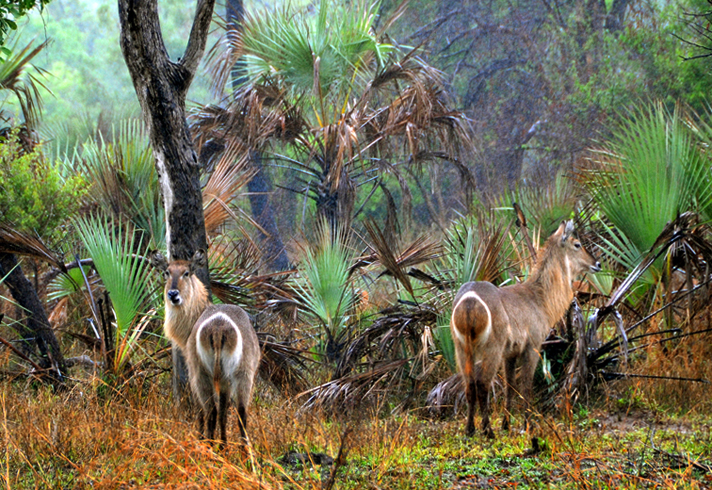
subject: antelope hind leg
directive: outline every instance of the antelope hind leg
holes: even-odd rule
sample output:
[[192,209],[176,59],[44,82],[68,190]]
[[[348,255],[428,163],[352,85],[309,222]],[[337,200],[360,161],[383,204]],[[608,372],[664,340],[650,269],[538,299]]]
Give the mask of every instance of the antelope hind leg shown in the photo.
[[227,446],[227,419],[229,407],[229,403],[230,399],[229,394],[224,391],[221,391],[219,399],[218,418],[220,437],[223,445]]
[[502,418],[502,430],[506,432],[510,431],[510,421],[513,405],[513,399],[515,391],[515,377],[516,357],[513,357],[505,361],[505,379],[506,408]]
[[482,380],[478,380],[476,383],[476,387],[477,399],[479,403],[482,420],[482,431],[486,438],[493,439],[494,437],[494,433],[490,421],[490,416],[489,389],[492,383],[487,383]]
[[471,379],[472,380],[466,380],[466,398],[468,406],[468,412],[466,426],[466,435],[471,438],[475,432],[474,416],[476,404],[477,394],[477,390],[475,380]]

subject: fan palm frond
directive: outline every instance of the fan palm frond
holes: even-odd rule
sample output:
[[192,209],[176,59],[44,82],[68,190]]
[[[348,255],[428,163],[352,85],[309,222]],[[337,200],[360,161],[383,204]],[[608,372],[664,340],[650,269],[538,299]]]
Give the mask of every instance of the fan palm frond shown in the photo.
[[151,274],[148,274],[149,262],[133,254],[136,246],[135,235],[129,227],[111,218],[78,218],[75,223],[78,232],[110,297],[116,322],[115,349],[113,367],[118,373],[125,367],[132,349],[136,346],[138,337],[147,324],[149,317],[144,312],[149,299],[148,292],[156,288],[150,287]]
[[252,219],[232,204],[235,199],[240,195],[239,190],[244,187],[255,174],[255,169],[249,170],[248,154],[243,154],[239,160],[235,160],[231,152],[225,152],[212,172],[203,190],[203,204],[206,232],[210,236],[216,234],[221,227],[231,218],[239,222],[238,212],[246,221],[258,226]]
[[366,329],[354,336],[343,349],[343,354],[332,377],[336,379],[346,376],[359,367],[364,359],[372,362],[401,359],[405,356],[416,358],[422,350],[422,344],[423,334],[426,326],[431,327],[435,325],[437,320],[437,312],[426,305],[420,305],[416,307],[410,307],[406,305],[399,305],[385,311]]
[[709,173],[709,162],[700,152],[687,126],[681,109],[677,108],[671,114],[660,103],[651,107],[644,107],[631,114],[614,131],[612,142],[607,146],[596,151],[589,168],[583,169],[580,175],[599,208],[610,222],[640,251],[648,251],[667,224],[683,212],[694,209],[697,195],[708,196],[712,182],[703,177]]
[[398,249],[399,245],[393,230],[389,233],[381,229],[373,220],[365,220],[364,226],[369,236],[374,252],[368,262],[376,262],[386,269],[384,273],[392,276],[407,290],[411,297],[416,297],[408,275],[405,269],[433,260],[441,254],[441,245],[425,236],[419,237],[406,247],[401,253]]
[[327,409],[334,413],[344,413],[352,410],[360,405],[370,397],[376,398],[395,384],[400,384],[403,375],[408,368],[409,359],[401,359],[393,361],[380,363],[372,369],[364,372],[338,378],[301,393],[300,397],[308,397],[302,406],[302,410]]
[[258,332],[262,354],[260,369],[261,374],[268,379],[279,389],[284,391],[293,396],[307,389],[308,383],[306,373],[310,372],[310,368],[315,361],[302,350],[278,341],[273,335],[265,332]]
[[316,242],[304,248],[304,262],[302,268],[303,281],[294,282],[298,302],[321,322],[329,340],[335,339],[341,329],[345,327],[348,321],[348,315],[356,299],[349,271],[350,265],[354,258],[354,254],[350,247],[348,233],[339,228],[333,229],[324,221],[317,227]]
[[[31,129],[35,129],[42,110],[42,90],[52,93],[41,81],[38,76],[44,76],[45,71],[31,64],[32,60],[45,48],[51,43],[49,39],[32,48],[34,41],[30,41],[26,46],[18,51],[13,47],[12,52],[0,65],[0,88],[13,92],[19,104],[26,125]],[[31,73],[27,68],[33,68],[38,75]]]
[[78,166],[78,172],[86,176],[92,184],[90,195],[105,211],[109,212],[118,220],[130,219],[137,230],[142,231],[150,240],[153,248],[160,248],[165,239],[165,218],[159,190],[157,172],[145,128],[139,119],[127,119],[112,128],[111,140],[105,140],[101,133],[85,142],[76,151],[75,160]]
[[213,69],[216,87],[224,87],[238,58],[247,71],[247,83],[235,91],[226,109],[206,109],[195,119],[201,144],[215,141],[225,148],[241,147],[244,152],[265,150],[270,142],[287,157],[276,157],[277,163],[293,170],[304,185],[294,190],[306,195],[316,202],[318,215],[333,224],[350,224],[354,207],[356,188],[378,170],[386,170],[397,177],[406,197],[409,192],[390,155],[399,161],[405,151],[410,162],[418,164],[435,159],[445,159],[455,164],[472,188],[474,181],[468,169],[457,157],[459,149],[469,141],[466,119],[461,113],[449,109],[441,74],[418,58],[416,49],[404,55],[388,42],[381,39],[374,29],[377,5],[359,1],[353,6],[341,7],[328,0],[322,0],[315,11],[290,7],[248,17],[238,33],[230,32],[221,46],[216,48]]

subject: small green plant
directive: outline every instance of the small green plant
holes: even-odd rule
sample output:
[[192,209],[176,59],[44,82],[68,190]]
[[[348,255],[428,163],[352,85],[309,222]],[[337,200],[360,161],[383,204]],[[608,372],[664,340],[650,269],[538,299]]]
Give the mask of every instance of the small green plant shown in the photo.
[[295,283],[299,305],[310,315],[316,318],[323,328],[324,337],[319,343],[317,350],[330,356],[334,355],[335,341],[349,324],[356,296],[349,268],[355,255],[349,245],[349,236],[339,228],[333,229],[323,220],[317,228],[315,243],[304,248],[304,261],[301,269],[303,278]]

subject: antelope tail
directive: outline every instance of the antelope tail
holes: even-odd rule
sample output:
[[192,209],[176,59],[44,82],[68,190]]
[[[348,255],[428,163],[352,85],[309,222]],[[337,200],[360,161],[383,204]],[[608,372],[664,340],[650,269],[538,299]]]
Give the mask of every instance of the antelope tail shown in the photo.
[[219,406],[221,381],[222,377],[222,357],[223,339],[221,334],[213,341],[214,357],[213,382],[216,406]]

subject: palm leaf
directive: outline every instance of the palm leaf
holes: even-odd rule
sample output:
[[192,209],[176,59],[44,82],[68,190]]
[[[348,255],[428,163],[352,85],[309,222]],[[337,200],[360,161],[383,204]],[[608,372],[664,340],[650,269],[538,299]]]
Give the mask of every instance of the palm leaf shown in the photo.
[[5,253],[14,254],[37,258],[46,262],[58,268],[63,271],[66,271],[65,265],[39,238],[31,236],[12,227],[9,224],[0,222],[0,253]]
[[239,223],[238,212],[242,215],[243,219],[258,227],[255,222],[245,214],[235,208],[232,203],[240,195],[239,190],[247,184],[256,173],[256,169],[250,169],[248,154],[243,153],[242,158],[236,161],[230,152],[225,152],[215,167],[203,189],[203,204],[206,233],[210,236],[216,234],[226,223],[230,218]]
[[135,345],[139,334],[145,326],[145,319],[139,322],[139,315],[147,303],[147,292],[152,290],[149,283],[151,276],[148,272],[149,262],[134,254],[135,245],[135,235],[129,227],[111,219],[91,218],[78,218],[75,223],[82,242],[93,260],[94,266],[110,296],[116,321],[115,370],[121,370],[128,358],[128,353]]
[[440,245],[424,236],[418,238],[401,252],[398,251],[399,245],[396,239],[396,234],[392,232],[387,234],[372,220],[365,220],[364,226],[369,236],[374,253],[368,260],[372,262],[376,261],[387,270],[383,273],[392,276],[407,290],[411,297],[415,296],[409,277],[406,273],[406,269],[437,258],[441,252]]
[[106,139],[100,132],[97,137],[88,140],[77,150],[74,158],[78,165],[78,171],[93,183],[89,194],[102,208],[119,220],[130,219],[136,229],[140,230],[150,239],[152,248],[160,248],[165,239],[165,222],[164,211],[161,201],[155,164],[143,123],[136,119],[126,119],[117,126],[113,126],[110,139]]
[[[599,208],[610,222],[640,251],[648,250],[668,223],[681,213],[693,209],[697,194],[706,194],[710,191],[700,189],[700,179],[708,170],[709,164],[702,157],[686,125],[680,108],[671,113],[658,104],[635,111],[614,130],[612,141],[604,148],[597,150],[589,168],[585,169],[582,174],[584,182]],[[710,185],[709,179],[703,179],[706,190]]]
[[39,119],[42,108],[42,93],[40,89],[44,89],[51,94],[50,90],[40,81],[38,77],[28,71],[28,67],[32,67],[38,74],[43,76],[45,71],[32,65],[31,61],[45,48],[49,45],[51,40],[47,40],[33,48],[34,41],[30,41],[25,47],[16,52],[14,46],[11,53],[0,65],[0,88],[13,92],[20,106],[23,117],[28,128],[35,128]]
[[304,248],[304,261],[301,269],[304,280],[295,283],[295,291],[300,303],[324,325],[330,338],[336,337],[338,331],[345,326],[348,320],[348,314],[356,299],[351,282],[349,270],[350,264],[353,260],[353,253],[349,246],[349,237],[345,232],[339,229],[332,230],[323,220],[316,233],[316,243]]

